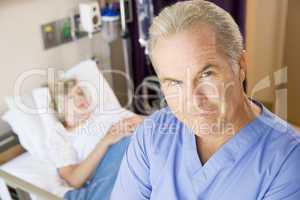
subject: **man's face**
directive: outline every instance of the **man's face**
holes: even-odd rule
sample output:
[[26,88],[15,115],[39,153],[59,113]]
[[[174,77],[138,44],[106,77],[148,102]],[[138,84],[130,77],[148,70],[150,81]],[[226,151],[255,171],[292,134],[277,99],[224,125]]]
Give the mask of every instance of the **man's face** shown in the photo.
[[166,100],[171,110],[177,117],[180,120],[199,134],[200,132],[206,134],[212,132],[220,122],[229,122],[234,120],[238,106],[240,105],[243,93],[239,76],[235,74],[227,56],[225,56],[216,44],[216,38],[213,31],[208,27],[199,28],[195,27],[175,34],[165,39],[163,38],[159,39],[153,51],[153,62],[159,77]]

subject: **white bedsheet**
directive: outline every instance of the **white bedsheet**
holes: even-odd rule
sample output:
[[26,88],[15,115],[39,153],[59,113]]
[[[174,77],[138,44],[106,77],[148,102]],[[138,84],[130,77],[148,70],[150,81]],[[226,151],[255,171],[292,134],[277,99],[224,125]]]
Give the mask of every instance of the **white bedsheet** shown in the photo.
[[[11,161],[5,164],[0,166],[1,169],[28,182],[45,190],[62,198],[66,191],[73,189],[71,187],[67,186],[57,173],[56,169],[52,166],[33,157],[28,153],[24,153]],[[5,188],[0,188],[0,192],[2,190]]]
[[[48,162],[44,162],[37,158],[36,158],[27,152],[19,156],[5,164],[0,166],[0,170],[1,169],[13,175],[26,181],[51,193],[60,197],[63,197],[65,193],[73,188],[68,186],[59,176],[57,171],[54,165],[52,165]],[[105,116],[104,114],[102,123],[109,125],[115,123],[120,120],[135,115],[132,112],[125,109],[120,109],[118,113],[113,114]],[[93,146],[88,139],[85,143],[90,145],[89,148],[91,152]],[[3,190],[0,183],[0,192]],[[81,149],[84,151],[84,148]]]

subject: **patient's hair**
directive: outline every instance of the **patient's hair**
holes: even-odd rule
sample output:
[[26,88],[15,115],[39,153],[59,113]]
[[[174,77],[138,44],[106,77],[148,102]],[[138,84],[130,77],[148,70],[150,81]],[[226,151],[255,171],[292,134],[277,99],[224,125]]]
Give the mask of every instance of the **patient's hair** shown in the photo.
[[65,122],[65,102],[64,100],[66,97],[70,92],[76,85],[77,84],[77,80],[75,79],[63,79],[65,80],[60,80],[50,84],[49,88],[51,97],[51,106],[54,110],[56,114],[59,121],[64,125],[66,125]]
[[230,60],[232,65],[235,67],[233,69],[236,73],[238,69],[238,63],[240,59],[243,49],[243,39],[240,31],[239,30],[238,26],[228,12],[210,2],[202,0],[192,0],[188,1],[179,2],[171,6],[165,8],[158,16],[154,18],[153,22],[150,28],[150,37],[148,49],[150,56],[153,62],[152,56],[153,50],[159,38],[166,38],[171,35],[195,26],[196,24],[200,28],[206,25],[210,26],[216,34],[216,38],[217,42],[220,46],[220,49],[228,56]]

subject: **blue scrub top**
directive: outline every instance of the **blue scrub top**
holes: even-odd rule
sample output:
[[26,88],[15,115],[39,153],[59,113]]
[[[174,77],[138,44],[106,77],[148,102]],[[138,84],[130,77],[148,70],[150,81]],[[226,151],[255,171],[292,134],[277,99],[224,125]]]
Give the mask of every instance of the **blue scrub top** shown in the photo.
[[111,196],[111,200],[142,200],[147,199],[160,200],[164,199],[169,200],[252,200],[260,199],[271,200],[300,200],[300,137],[296,131],[284,121],[273,114],[261,105],[262,109],[261,115],[250,122],[225,144],[203,165],[198,157],[195,138],[194,134],[172,114],[168,107],[156,113],[146,120],[136,131],[123,158],[118,177]]

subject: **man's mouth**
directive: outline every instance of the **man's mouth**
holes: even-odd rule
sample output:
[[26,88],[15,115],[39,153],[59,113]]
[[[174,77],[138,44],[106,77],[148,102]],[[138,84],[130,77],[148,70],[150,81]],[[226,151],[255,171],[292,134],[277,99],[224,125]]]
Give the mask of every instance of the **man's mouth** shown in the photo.
[[214,115],[218,113],[218,108],[207,108],[203,109],[199,109],[192,115],[197,116],[205,116]]

